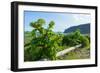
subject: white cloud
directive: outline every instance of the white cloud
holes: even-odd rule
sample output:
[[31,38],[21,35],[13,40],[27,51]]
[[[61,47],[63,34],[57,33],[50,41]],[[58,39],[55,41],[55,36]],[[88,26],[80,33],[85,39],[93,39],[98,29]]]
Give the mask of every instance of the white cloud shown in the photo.
[[90,15],[80,14],[74,14],[73,16],[74,22],[78,24],[78,23],[82,23],[82,24],[86,23],[90,23]]

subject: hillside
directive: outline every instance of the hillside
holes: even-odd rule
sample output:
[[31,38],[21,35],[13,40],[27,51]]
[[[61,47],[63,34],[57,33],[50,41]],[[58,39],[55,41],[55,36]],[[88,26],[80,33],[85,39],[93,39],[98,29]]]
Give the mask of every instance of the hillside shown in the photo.
[[90,23],[86,23],[88,24],[77,25],[79,26],[73,26],[67,29],[65,29],[64,33],[69,33],[75,31],[76,29],[80,29],[80,32],[83,34],[90,34]]

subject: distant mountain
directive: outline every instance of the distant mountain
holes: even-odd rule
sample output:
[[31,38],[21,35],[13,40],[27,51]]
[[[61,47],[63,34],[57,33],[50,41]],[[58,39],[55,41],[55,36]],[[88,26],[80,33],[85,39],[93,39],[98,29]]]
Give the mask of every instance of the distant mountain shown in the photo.
[[82,24],[77,26],[73,26],[67,29],[65,29],[64,33],[68,33],[73,32],[77,29],[80,29],[80,32],[83,34],[90,34],[90,23],[86,23],[88,24]]

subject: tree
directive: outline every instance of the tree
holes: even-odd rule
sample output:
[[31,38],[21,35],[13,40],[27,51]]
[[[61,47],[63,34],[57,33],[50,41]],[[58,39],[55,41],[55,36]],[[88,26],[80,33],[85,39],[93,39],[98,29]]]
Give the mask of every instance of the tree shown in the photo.
[[81,35],[80,30],[78,28],[76,31],[68,34],[64,36],[63,40],[63,44],[69,46],[74,46],[78,44],[80,44],[81,41],[79,40]]
[[82,47],[88,47],[90,43],[88,38],[85,36],[81,36],[80,38],[82,45]]
[[[60,46],[59,41],[60,43],[62,39],[62,35],[61,34],[57,34],[54,32],[52,30],[55,24],[54,21],[51,21],[46,29],[45,27],[44,29],[43,25],[45,24],[45,20],[43,19],[38,19],[37,21],[33,22],[30,23],[30,26],[34,28],[33,29],[31,33],[32,34],[32,38],[31,42],[26,45],[26,46],[29,45],[31,46],[29,48],[25,50],[25,57],[28,59],[25,59],[25,60],[29,59],[27,60],[33,60],[31,61],[35,60],[38,60],[44,58],[51,59],[52,60],[56,60],[56,54],[57,50]],[[28,55],[30,56],[27,56]]]
[[90,39],[89,36],[86,36],[81,34],[79,29],[76,30],[76,31],[68,34],[64,36],[63,40],[63,44],[69,46],[74,46],[80,44],[82,44],[82,47],[86,47],[89,46],[89,42],[90,44],[89,39]]

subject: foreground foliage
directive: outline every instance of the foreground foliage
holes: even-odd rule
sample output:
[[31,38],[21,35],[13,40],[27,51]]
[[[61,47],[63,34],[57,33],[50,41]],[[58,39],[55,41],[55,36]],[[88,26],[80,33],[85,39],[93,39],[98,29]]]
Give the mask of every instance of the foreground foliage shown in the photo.
[[[45,24],[46,24],[44,19],[38,19],[37,21],[33,22],[30,23],[30,26],[34,29],[31,31],[32,32],[28,34],[27,32],[27,34],[31,36],[29,36],[25,35],[25,43],[24,48],[25,46],[24,53],[24,61],[33,61],[43,59],[45,58],[51,60],[55,60],[60,59],[56,57],[56,53],[59,51],[66,49],[66,48],[80,44],[82,44],[82,47],[88,47],[90,43],[90,38],[87,34],[87,36],[83,36],[80,32],[80,31],[78,28],[76,31],[65,35],[60,33],[55,33],[53,30],[54,25],[55,25],[54,21],[52,21],[49,23],[47,28],[44,28]],[[31,38],[26,38],[26,37],[30,37]]]
[[25,60],[33,60],[31,61],[41,59],[43,58],[46,58],[52,60],[56,60],[56,52],[58,51],[56,51],[60,46],[61,44],[60,43],[62,39],[62,35],[61,34],[57,34],[52,31],[52,29],[55,23],[52,21],[49,23],[48,28],[44,28],[43,26],[45,23],[46,22],[42,19],[39,19],[35,22],[31,22],[30,25],[34,28],[31,33],[32,34],[32,38],[31,42],[25,45],[26,47],[26,45],[30,45],[31,46],[27,49],[25,49],[25,55],[24,53],[25,57]]

